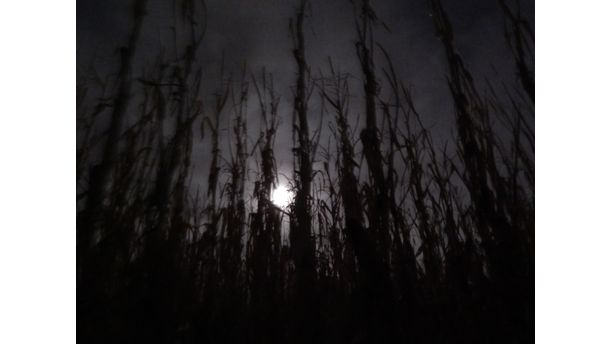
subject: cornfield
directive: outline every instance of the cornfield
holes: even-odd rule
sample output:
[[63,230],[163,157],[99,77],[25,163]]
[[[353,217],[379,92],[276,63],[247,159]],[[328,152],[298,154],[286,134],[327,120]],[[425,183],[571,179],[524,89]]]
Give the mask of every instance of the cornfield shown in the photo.
[[[388,34],[372,0],[351,0],[354,9],[355,55],[362,75],[350,75],[335,61],[310,68],[308,22],[316,14],[308,0],[295,0],[295,12],[286,27],[294,45],[278,47],[290,53],[295,72],[293,85],[280,85],[268,69],[253,70],[245,63],[233,74],[223,61],[217,61],[220,80],[209,81],[196,54],[206,39],[206,16],[213,16],[202,1],[176,0],[172,52],[146,52],[154,61],[145,68],[135,68],[148,6],[146,0],[133,0],[130,34],[120,42],[117,72],[107,77],[81,76],[77,81],[77,340],[84,343],[451,343],[521,343],[534,341],[534,228],[535,182],[533,30],[512,3],[499,0],[509,57],[515,65],[516,84],[478,83],[460,54],[450,17],[439,0],[429,0],[431,28],[444,52],[447,91],[452,101],[453,138],[444,144],[425,123],[409,80],[400,80],[393,56],[377,38]],[[291,171],[281,170],[276,162],[280,150],[293,156]],[[290,140],[278,142],[282,122],[291,123]],[[272,193],[280,189],[290,198],[285,205],[275,201]],[[282,99],[280,87],[290,87],[292,99]],[[278,105],[284,100],[293,106],[287,111]]]

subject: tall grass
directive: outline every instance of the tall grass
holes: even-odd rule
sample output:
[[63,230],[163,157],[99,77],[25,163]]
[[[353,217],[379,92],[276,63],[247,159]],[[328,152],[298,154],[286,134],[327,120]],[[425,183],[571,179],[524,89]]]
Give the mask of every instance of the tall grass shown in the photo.
[[[439,0],[430,0],[433,29],[445,53],[448,91],[453,101],[456,140],[441,147],[423,123],[418,103],[395,71],[393,57],[376,40],[381,22],[369,0],[355,2],[356,58],[361,68],[362,89],[351,90],[350,75],[331,62],[319,78],[313,78],[308,61],[309,51],[303,28],[313,13],[307,0],[300,0],[290,24],[293,46],[278,49],[292,50],[296,68],[292,114],[281,111],[278,86],[266,69],[251,74],[244,65],[237,80],[220,65],[221,82],[215,86],[203,78],[197,52],[203,41],[206,7],[199,1],[178,1],[173,57],[160,53],[154,63],[135,76],[133,65],[147,3],[134,1],[133,28],[122,52],[117,75],[111,82],[79,82],[77,98],[79,140],[77,154],[77,289],[78,339],[83,342],[278,343],[496,342],[511,343],[531,341],[534,333],[534,226],[533,33],[516,9],[499,0],[506,21],[508,49],[515,62],[519,88],[489,82],[485,87],[478,85],[456,47],[451,21]],[[271,201],[271,191],[279,185],[276,138],[281,120],[293,118],[294,172],[290,182],[296,197],[286,209]],[[311,95],[320,97],[322,111],[332,118],[328,138],[320,127],[312,131]],[[194,166],[198,161],[208,166],[203,191],[196,187]],[[207,100],[202,86],[215,90],[211,101]],[[261,128],[254,138],[246,126]]]

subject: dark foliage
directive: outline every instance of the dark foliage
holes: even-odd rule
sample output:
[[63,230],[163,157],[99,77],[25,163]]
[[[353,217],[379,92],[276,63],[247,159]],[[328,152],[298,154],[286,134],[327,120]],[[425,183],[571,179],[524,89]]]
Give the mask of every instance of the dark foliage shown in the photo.
[[[352,104],[349,77],[331,64],[325,75],[313,79],[307,59],[303,25],[311,11],[307,0],[300,0],[290,26],[294,46],[279,49],[293,49],[296,71],[293,105],[294,171],[291,183],[295,198],[285,210],[272,203],[271,191],[279,184],[274,145],[280,118],[291,118],[291,114],[279,113],[280,98],[266,70],[249,75],[245,66],[237,83],[223,73],[209,112],[200,92],[203,79],[196,53],[204,37],[204,3],[191,0],[178,1],[176,55],[170,59],[161,52],[154,65],[137,76],[132,65],[146,10],[146,0],[134,1],[133,26],[114,79],[97,88],[94,81],[79,82],[77,102],[79,140],[77,154],[77,338],[82,343],[394,343],[521,343],[534,341],[534,120],[533,33],[526,21],[503,0],[498,1],[505,16],[508,46],[516,65],[517,85],[511,90],[503,85],[478,86],[456,49],[451,23],[439,0],[430,0],[433,28],[446,54],[448,88],[454,104],[456,141],[441,149],[422,122],[409,89],[397,77],[390,57],[374,36],[381,24],[368,0],[355,3],[356,55],[363,75],[363,99]],[[208,188],[204,194],[192,186],[194,160],[203,158],[192,148],[200,139],[207,143]],[[312,131],[311,96],[319,96],[324,110],[334,118],[327,145],[321,143],[321,126]],[[253,94],[258,102],[260,137],[248,138],[247,112]],[[350,127],[357,117],[356,104],[364,104],[365,123]],[[225,148],[221,138],[222,123],[228,123],[229,145]],[[88,91],[101,93],[87,103]],[[109,121],[98,121],[107,113]]]

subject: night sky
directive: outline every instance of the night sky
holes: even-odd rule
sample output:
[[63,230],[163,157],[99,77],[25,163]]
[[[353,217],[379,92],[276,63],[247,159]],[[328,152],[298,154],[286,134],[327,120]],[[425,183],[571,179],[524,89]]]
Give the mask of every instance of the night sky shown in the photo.
[[[280,173],[289,173],[292,159],[290,149],[283,149],[290,144],[292,100],[291,88],[295,83],[296,66],[291,52],[292,46],[288,20],[295,14],[297,2],[276,0],[210,0],[205,2],[207,9],[205,38],[198,52],[197,62],[204,70],[204,98],[212,96],[219,84],[220,61],[225,57],[226,75],[231,74],[237,81],[241,64],[245,62],[250,72],[259,73],[262,67],[273,74],[276,91],[282,96],[279,110],[282,120],[277,140],[277,161]],[[428,1],[379,1],[372,2],[379,18],[390,31],[379,25],[376,31],[376,38],[389,53],[400,80],[410,87],[417,109],[439,145],[452,140],[453,112],[452,102],[446,81],[447,68],[442,45],[435,36]],[[443,1],[452,24],[458,50],[477,82],[483,85],[486,77],[496,84],[516,82],[514,63],[504,37],[503,18],[498,2],[490,0]],[[351,86],[352,95],[357,99],[363,94],[360,70],[354,44],[356,39],[353,4],[348,0],[312,0],[305,26],[306,56],[313,77],[329,73],[328,58],[343,72],[349,73],[354,77]],[[92,0],[78,0],[77,5],[77,79],[90,74],[93,68],[100,75],[109,75],[116,71],[119,58],[118,47],[126,43],[131,24],[129,1],[119,0],[98,1]],[[136,74],[144,67],[149,66],[161,50],[171,47],[172,1],[150,0],[137,50],[134,70]],[[318,123],[320,99],[315,94],[310,101],[310,123]],[[249,130],[255,138],[259,114],[257,106],[250,106]],[[194,152],[204,164],[209,150],[205,144],[194,146]],[[524,17],[533,20],[533,4],[525,0],[520,9]],[[203,180],[206,167],[195,164],[195,180]],[[364,114],[358,99],[352,106],[352,112]],[[379,52],[375,57],[382,66],[385,60]],[[331,118],[324,118],[324,134]]]

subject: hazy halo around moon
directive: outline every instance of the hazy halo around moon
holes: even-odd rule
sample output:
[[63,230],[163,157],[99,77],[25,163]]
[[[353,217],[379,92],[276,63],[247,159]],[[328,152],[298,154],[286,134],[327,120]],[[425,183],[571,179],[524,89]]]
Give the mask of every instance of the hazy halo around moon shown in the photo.
[[277,206],[281,208],[286,208],[290,204],[293,197],[293,193],[288,189],[286,185],[280,184],[273,190],[271,198],[273,203]]

